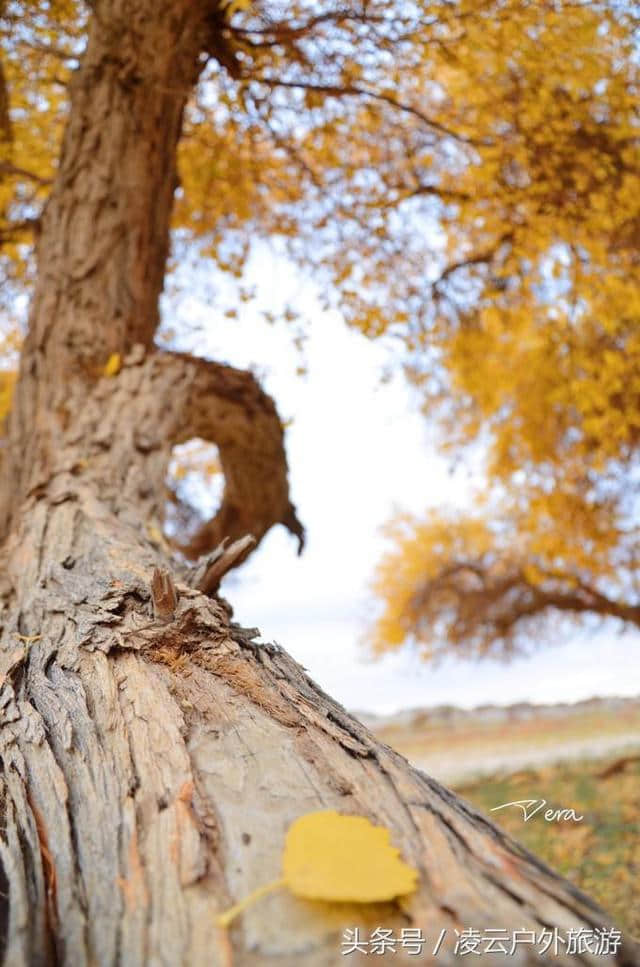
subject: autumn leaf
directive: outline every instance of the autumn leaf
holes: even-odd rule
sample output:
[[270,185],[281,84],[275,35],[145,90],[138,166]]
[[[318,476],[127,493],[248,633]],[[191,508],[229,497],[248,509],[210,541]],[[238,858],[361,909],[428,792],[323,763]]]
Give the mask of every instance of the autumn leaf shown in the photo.
[[14,389],[17,377],[17,372],[5,370],[0,372],[0,421],[5,419],[9,412],[12,402]]
[[110,356],[102,371],[104,376],[109,377],[114,377],[120,372],[121,366],[121,357],[119,353],[112,353]]
[[304,899],[337,902],[369,903],[387,901],[412,893],[416,888],[419,874],[401,859],[399,850],[390,843],[390,832],[386,827],[373,825],[365,816],[346,816],[330,810],[306,814],[297,819],[288,830],[284,846],[281,878],[259,888],[248,897],[218,917],[218,925],[225,927],[252,902],[278,888],[287,887],[293,895]]
[[418,874],[400,858],[399,850],[391,845],[389,830],[385,827],[375,826],[363,816],[345,816],[333,811],[322,811],[301,816],[290,828],[287,835],[283,859],[284,880],[291,892],[300,897],[337,902],[358,902],[365,903],[385,901],[415,891]]

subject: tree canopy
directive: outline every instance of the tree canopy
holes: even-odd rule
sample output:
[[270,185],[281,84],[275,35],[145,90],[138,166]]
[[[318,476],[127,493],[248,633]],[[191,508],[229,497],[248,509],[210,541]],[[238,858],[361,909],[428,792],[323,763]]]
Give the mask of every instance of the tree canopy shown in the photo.
[[[440,416],[449,448],[465,447],[479,437],[488,444],[487,493],[470,519],[441,514],[397,522],[394,549],[380,565],[376,587],[386,607],[374,637],[378,651],[414,638],[429,652],[447,641],[479,651],[513,648],[522,627],[555,609],[571,614],[591,611],[639,623],[634,514],[640,410],[638,75],[634,8],[609,0],[583,3],[564,0],[430,0],[284,4],[258,0],[211,7],[206,63],[184,116],[173,215],[173,261],[192,248],[237,282],[239,300],[252,298],[242,284],[243,269],[256,239],[279,239],[289,257],[312,272],[329,304],[338,305],[348,323],[370,337],[389,337],[423,397],[426,414]],[[4,0],[0,7],[3,56],[0,73],[0,247],[5,348],[9,357],[18,342],[20,298],[32,283],[40,214],[56,170],[73,76],[86,41],[90,9],[99,16],[100,0],[87,5],[73,0]],[[6,410],[13,380],[7,371],[2,388]],[[118,24],[112,23],[111,41],[118,50]],[[122,83],[136,83],[123,67]]]
[[413,375],[426,392],[427,408],[441,416],[448,448],[458,451],[481,439],[487,448],[486,482],[470,515],[435,510],[423,518],[401,516],[391,527],[392,548],[378,568],[374,584],[385,605],[372,639],[379,652],[413,640],[427,657],[449,648],[477,655],[511,653],[540,633],[544,620],[554,615],[613,617],[640,627],[640,587],[637,574],[638,445],[640,441],[640,162],[637,119],[638,63],[632,24],[591,4],[563,12],[538,6],[517,48],[497,41],[507,26],[490,25],[473,46],[481,88],[459,82],[460,98],[493,109],[493,122],[503,135],[493,144],[479,148],[480,162],[466,166],[457,184],[467,197],[459,204],[448,240],[462,256],[444,272],[450,286],[434,283],[434,323],[429,332],[429,352],[414,360]]

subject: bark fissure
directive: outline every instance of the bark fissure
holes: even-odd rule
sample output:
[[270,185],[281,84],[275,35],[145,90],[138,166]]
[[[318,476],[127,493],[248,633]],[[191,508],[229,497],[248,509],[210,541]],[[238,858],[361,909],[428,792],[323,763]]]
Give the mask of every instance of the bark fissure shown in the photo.
[[[147,627],[144,642],[132,641],[123,650],[116,628],[106,630],[113,644],[113,654],[99,650],[80,659],[79,674],[85,661],[99,660],[106,682],[112,679],[113,709],[102,694],[100,702],[88,699],[78,705],[76,717],[85,716],[87,725],[97,717],[96,729],[108,722],[110,726],[95,750],[82,757],[94,763],[106,757],[109,744],[104,741],[120,716],[131,721],[124,734],[126,744],[125,771],[130,768],[125,791],[134,789],[134,827],[126,843],[126,859],[121,825],[116,832],[113,848],[119,859],[115,877],[126,900],[118,917],[110,904],[114,946],[122,963],[145,963],[144,957],[157,956],[159,948],[149,937],[154,920],[152,896],[154,885],[147,877],[154,864],[147,850],[163,849],[151,830],[166,814],[171,820],[167,829],[173,828],[173,863],[177,864],[176,877],[181,890],[202,886],[208,895],[206,901],[210,919],[218,897],[228,901],[243,894],[236,882],[224,887],[221,870],[228,866],[224,863],[212,874],[215,857],[234,856],[240,842],[246,856],[242,835],[249,835],[249,844],[265,847],[256,831],[251,808],[240,823],[230,824],[230,809],[237,820],[239,804],[233,788],[246,799],[246,782],[252,783],[253,797],[261,787],[267,802],[272,797],[269,789],[261,786],[265,755],[269,761],[269,776],[273,764],[274,744],[264,742],[263,729],[276,730],[278,747],[299,732],[302,719],[294,708],[287,724],[275,718],[262,700],[249,706],[257,710],[251,713],[242,700],[248,689],[238,691],[234,675],[226,678],[208,668],[210,654],[237,650],[246,675],[253,676],[255,694],[263,695],[268,688],[278,695],[278,702],[286,701],[279,690],[286,665],[291,665],[289,680],[301,674],[283,652],[277,652],[278,666],[273,665],[269,653],[263,663],[230,636],[229,619],[224,608],[185,587],[180,589],[183,610],[172,623]],[[451,909],[459,915],[461,896],[456,903],[441,904],[437,886],[420,860],[421,830],[412,813],[415,806],[428,809],[455,840],[456,845],[446,837],[441,846],[450,852],[449,863],[473,867],[471,875],[457,886],[476,895],[477,909],[488,909],[481,896],[487,885],[493,886],[492,903],[500,892],[518,908],[518,916],[539,927],[540,919],[534,906],[498,878],[485,844],[479,855],[457,826],[466,824],[472,837],[479,831],[465,812],[458,810],[455,824],[444,810],[456,810],[456,803],[434,795],[436,784],[426,783],[390,750],[376,747],[375,741],[354,721],[349,732],[375,750],[375,754],[354,759],[352,749],[341,747],[305,713],[305,735],[314,735],[314,759],[307,759],[301,783],[292,778],[288,753],[283,759],[279,779],[296,785],[296,802],[291,802],[285,796],[287,815],[329,806],[372,814],[393,826],[403,845],[403,852],[424,870],[418,904],[429,910],[430,922],[451,926]],[[147,676],[150,670],[157,691],[157,673],[172,686],[171,696],[156,710],[155,727],[173,706],[180,740],[192,749],[184,761],[182,774],[170,782],[162,781],[150,801],[148,768],[155,769],[149,757],[150,748],[146,739],[154,716],[148,704],[132,712],[139,691],[129,694],[128,677],[133,674],[137,683]],[[278,901],[302,931],[294,945],[295,956],[314,957],[334,936],[335,926],[328,930],[321,915],[295,909],[296,902],[282,896]],[[275,956],[278,962],[288,962],[273,936],[261,945],[248,925],[246,939],[253,937],[248,947],[243,946],[242,930],[235,939],[242,964],[245,950],[263,951],[267,961]],[[70,776],[69,808],[74,808],[74,758],[77,754],[76,743],[57,741],[55,759],[60,770]],[[185,935],[195,927],[190,920],[190,926],[183,925],[179,943],[172,943],[172,954],[182,963],[199,962]],[[507,838],[500,835],[497,845],[523,873],[533,868],[527,855],[511,847]],[[145,917],[138,917],[137,960],[127,930],[127,903],[135,914],[138,904],[144,905]],[[420,914],[404,903],[400,909],[387,912],[398,923],[416,923]],[[27,668],[27,679],[41,671],[48,650],[44,645],[40,656],[34,655]],[[119,625],[127,625],[135,619],[147,625],[147,614],[139,610],[123,612]],[[57,694],[73,697],[74,689],[69,687],[69,668],[58,671],[68,682],[57,682]],[[526,881],[529,892],[545,887],[536,880],[551,874],[537,866],[534,884],[530,871]],[[267,877],[269,863],[264,858],[257,869],[245,871],[245,878]],[[98,802],[108,802],[108,809],[117,808],[119,796],[102,789]],[[327,781],[327,765],[346,777],[338,794],[335,781]],[[183,651],[172,655],[178,666],[172,668],[166,652],[175,645],[176,637],[183,640]],[[72,835],[67,865],[75,854],[86,871],[87,860],[73,842]],[[220,756],[211,750],[219,742],[239,746],[235,756],[226,749]],[[83,913],[87,918],[86,929],[90,936],[97,912]],[[146,766],[133,781],[144,748]],[[74,835],[95,836],[94,829],[77,829]],[[88,937],[86,951],[97,950],[95,938]],[[226,775],[222,788],[211,777]],[[60,853],[61,843],[52,844],[52,854]],[[179,918],[172,918],[172,930],[179,929]],[[42,863],[40,850],[33,858],[34,864]],[[220,696],[212,706],[209,691]],[[102,587],[97,594],[109,596],[112,592]],[[327,709],[318,708],[318,718],[327,715]],[[251,770],[256,771],[257,788],[251,780]],[[65,634],[76,635],[70,623]],[[365,790],[376,787],[374,799]],[[407,795],[404,786],[413,788],[413,796]],[[216,798],[221,800],[222,812],[216,807]],[[46,744],[53,739],[50,727]],[[193,915],[201,908],[196,902]],[[209,754],[202,756],[203,745]]]

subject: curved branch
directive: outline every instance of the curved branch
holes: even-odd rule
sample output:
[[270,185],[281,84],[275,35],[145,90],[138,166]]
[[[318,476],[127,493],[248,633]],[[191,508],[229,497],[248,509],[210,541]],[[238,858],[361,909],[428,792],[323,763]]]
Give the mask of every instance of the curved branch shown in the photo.
[[452,130],[430,118],[416,107],[405,103],[386,93],[371,91],[356,85],[328,85],[299,81],[288,81],[276,78],[262,77],[252,78],[258,83],[271,87],[307,90],[333,97],[357,96],[385,103],[403,113],[411,115],[419,120],[429,128],[445,136],[450,137],[462,143],[472,145],[487,145],[491,143],[485,140],[479,141]]
[[251,373],[207,360],[180,354],[166,354],[165,359],[189,372],[191,376],[181,411],[181,420],[174,437],[174,445],[197,436],[218,446],[225,482],[222,504],[213,518],[204,525],[188,543],[180,546],[182,552],[193,558],[202,555],[227,538],[232,541],[251,533],[258,544],[272,525],[281,523],[298,538],[299,554],[304,547],[304,529],[289,498],[286,456],[284,446],[284,431],[273,400],[261,388]]
[[[94,487],[106,509],[138,531],[143,540],[168,550],[161,530],[167,503],[167,473],[173,447],[196,437],[217,445],[225,482],[223,497],[217,513],[189,541],[172,543],[191,560],[210,551],[227,539],[233,542],[252,534],[256,544],[244,544],[247,553],[233,559],[236,567],[275,524],[282,524],[297,537],[299,554],[304,546],[304,530],[290,499],[283,427],[274,404],[251,373],[187,354],[148,350],[139,344],[125,358],[117,375],[104,375],[92,384],[68,374],[64,410],[66,425],[52,419],[46,441],[46,451],[53,460],[37,460],[37,453],[29,463],[29,476],[22,480],[7,474],[1,484],[11,497],[24,488],[27,496],[62,487],[72,494],[88,486]],[[78,442],[83,439],[82,460],[78,460]],[[23,392],[34,391],[26,376]],[[20,435],[20,424],[11,430]]]
[[[94,486],[70,501],[66,492],[41,496],[7,547],[2,569],[14,587],[0,638],[0,803],[0,944],[11,967],[41,964],[186,964],[197,967],[234,963],[256,967],[325,967],[342,963],[338,935],[354,923],[382,923],[392,937],[407,927],[421,938],[426,924],[431,941],[415,962],[458,965],[455,944],[462,924],[478,936],[492,923],[511,933],[561,935],[557,965],[597,964],[596,957],[563,951],[567,931],[615,929],[616,945],[602,963],[640,967],[639,950],[592,900],[539,861],[470,806],[382,744],[330,697],[279,646],[255,644],[256,630],[235,626],[223,606],[175,581],[117,519],[104,512]],[[389,904],[314,904],[281,890],[269,903],[246,910],[241,928],[221,937],[216,916],[279,874],[285,831],[301,816],[318,809],[363,816],[389,830],[395,848],[419,876],[414,891]],[[518,952],[519,967],[541,967],[549,961],[529,939]],[[445,941],[437,958],[429,956],[435,938]]]
[[[194,559],[222,543],[253,535],[256,547],[272,525],[281,523],[298,538],[299,553],[304,545],[304,531],[290,499],[283,427],[274,404],[251,373],[187,354],[146,350],[139,344],[125,359],[117,376],[104,376],[87,395],[87,383],[69,384],[67,411],[73,415],[62,439],[50,445],[59,456],[55,466],[46,467],[46,477],[34,480],[31,487],[44,488],[54,476],[64,473],[74,464],[73,452],[80,436],[90,441],[81,475],[83,480],[99,479],[101,497],[119,517],[131,518],[131,506],[137,507],[142,530],[157,543],[166,505],[166,475],[173,447],[197,437],[217,445],[225,482],[222,503],[213,518],[204,524],[190,541],[173,543],[187,557]],[[247,553],[233,562],[239,564],[252,548],[247,543]]]
[[[10,143],[12,140],[12,128],[9,110],[9,94],[5,71],[0,58],[0,142]],[[0,13],[2,12],[0,7]]]
[[471,254],[466,257],[454,262],[448,264],[442,271],[439,276],[432,284],[432,289],[436,294],[440,294],[440,287],[453,275],[459,271],[477,265],[488,265],[495,257],[501,246],[510,244],[513,240],[513,232],[509,231],[500,236],[492,246],[487,250]]
[[36,173],[16,165],[3,159],[0,163],[0,176],[19,177],[33,182],[46,188],[52,184],[52,179],[40,176]]
[[406,618],[412,630],[421,640],[431,634],[435,623],[445,623],[447,637],[452,643],[484,652],[502,646],[506,651],[511,646],[517,633],[528,620],[547,617],[553,611],[576,615],[593,614],[603,618],[612,617],[640,628],[640,605],[622,602],[610,597],[572,574],[540,570],[540,579],[533,582],[519,564],[490,566],[481,559],[470,559],[453,562],[423,584],[412,597]]
[[40,217],[28,218],[16,222],[10,223],[5,227],[0,227],[0,245],[22,241],[22,237],[23,233],[31,233],[34,237],[37,237],[41,224]]

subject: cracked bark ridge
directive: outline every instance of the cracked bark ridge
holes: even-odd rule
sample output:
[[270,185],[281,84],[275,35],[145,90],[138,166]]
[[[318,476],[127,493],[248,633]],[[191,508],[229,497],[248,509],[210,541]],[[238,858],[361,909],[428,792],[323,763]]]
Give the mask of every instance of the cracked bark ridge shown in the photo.
[[[28,468],[27,493],[38,493],[52,480],[70,472],[75,481],[100,481],[100,493],[118,513],[148,534],[158,533],[164,517],[167,470],[173,446],[197,436],[217,444],[225,482],[221,505],[212,519],[203,525],[189,542],[177,545],[189,558],[201,556],[227,539],[235,541],[252,533],[255,547],[274,524],[281,523],[296,535],[300,551],[305,537],[290,500],[283,429],[273,402],[250,373],[187,355],[146,349],[138,344],[131,350],[117,376],[100,378],[88,394],[84,383],[70,383],[66,400],[67,426],[45,413],[42,421],[51,423],[49,438],[52,443],[45,466],[40,460]],[[4,478],[7,514],[15,513],[16,502],[6,490],[17,481],[9,472]],[[248,544],[233,564],[240,564],[251,550]]]
[[[321,690],[280,647],[255,645],[254,637],[231,623],[223,606],[170,574],[159,582],[160,590],[175,585],[173,612],[150,618],[157,552],[71,472],[63,484],[53,480],[46,493],[33,496],[22,526],[5,548],[3,564],[12,601],[3,614],[0,678],[0,804],[0,862],[9,899],[5,937],[7,965],[213,965],[225,963],[225,950],[214,923],[215,914],[279,873],[283,840],[289,824],[303,812],[332,808],[387,825],[402,856],[421,873],[418,892],[397,902],[364,907],[311,903],[280,892],[249,909],[231,930],[234,964],[287,966],[340,964],[340,935],[347,926],[421,927],[430,936],[468,926],[564,930],[607,925],[609,919],[592,901],[548,869],[468,805],[386,747]],[[616,957],[558,956],[557,964],[640,964],[637,949],[627,941]],[[516,964],[542,964],[547,960],[524,948],[512,959]],[[453,965],[452,946],[445,946],[436,962]],[[416,962],[398,951],[393,963]]]
[[246,535],[227,547],[228,541],[227,537],[210,555],[205,555],[195,567],[188,572],[188,583],[193,587],[210,596],[216,593],[223,577],[229,570],[245,559],[256,544],[255,538],[251,535]]

